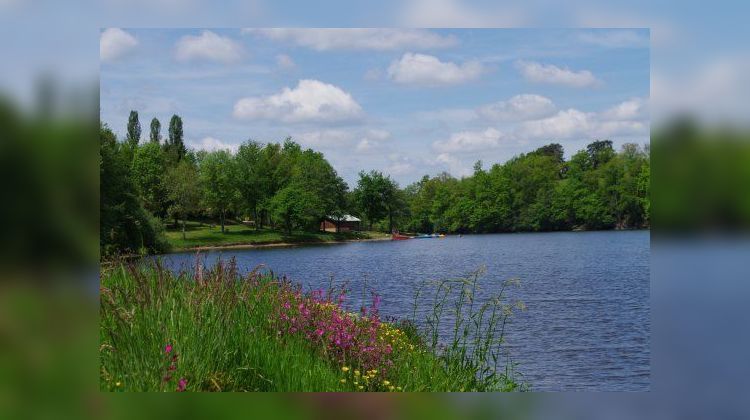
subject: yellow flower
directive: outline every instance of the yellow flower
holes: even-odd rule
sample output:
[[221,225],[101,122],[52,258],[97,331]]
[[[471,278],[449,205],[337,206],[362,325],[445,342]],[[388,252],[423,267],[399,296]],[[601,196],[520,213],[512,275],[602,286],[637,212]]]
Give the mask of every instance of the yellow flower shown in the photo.
[[400,387],[396,387],[397,390],[400,391],[403,389],[399,386]]
[[375,369],[373,369],[372,372],[373,375],[377,374],[379,372]]
[[386,380],[384,380],[383,383],[384,386],[386,386],[390,385],[390,382]]
[[391,391],[393,391],[395,389],[394,386],[390,386],[389,389]]
[[346,383],[346,379],[345,378],[341,378],[343,379],[340,379],[340,382],[343,383],[341,384]]
[[119,387],[121,386],[121,382],[117,381],[119,382],[116,382],[116,386]]
[[358,370],[354,370],[354,374],[355,376],[359,376],[360,375],[360,371]]
[[344,372],[348,372],[349,371],[349,367],[345,366],[344,366],[340,369]]
[[362,390],[364,387],[360,385],[358,388],[360,390]]
[[357,385],[360,383],[357,381],[352,382],[355,384],[353,385]]

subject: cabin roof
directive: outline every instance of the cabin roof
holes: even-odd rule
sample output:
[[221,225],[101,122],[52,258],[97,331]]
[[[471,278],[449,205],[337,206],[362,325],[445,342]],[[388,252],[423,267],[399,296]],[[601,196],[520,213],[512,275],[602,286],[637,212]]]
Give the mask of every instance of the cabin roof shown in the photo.
[[354,216],[347,214],[346,214],[339,217],[328,215],[327,218],[334,221],[342,222],[340,221],[351,222],[358,222],[362,221],[358,218]]

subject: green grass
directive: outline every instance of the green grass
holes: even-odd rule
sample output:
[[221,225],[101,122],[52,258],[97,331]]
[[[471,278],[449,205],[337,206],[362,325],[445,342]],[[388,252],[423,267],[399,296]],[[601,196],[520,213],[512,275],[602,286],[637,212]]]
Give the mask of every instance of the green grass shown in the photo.
[[[499,322],[504,326],[508,313],[495,299],[472,312],[458,311],[468,315],[465,322],[456,324],[456,339],[444,347],[431,342],[443,315],[445,284],[461,285],[460,299],[466,304],[471,279],[440,283],[435,295],[440,298],[429,312],[435,319],[428,317],[429,327],[420,332],[413,322],[396,320],[376,325],[378,346],[391,345],[393,350],[381,359],[358,358],[350,349],[337,354],[333,345],[322,345],[279,326],[279,311],[287,300],[292,298],[292,312],[299,302],[310,302],[306,294],[297,294],[299,288],[262,274],[239,275],[233,265],[220,263],[211,269],[203,269],[200,281],[191,273],[173,274],[157,265],[114,265],[102,268],[100,319],[100,389],[104,391],[175,391],[179,378],[187,379],[186,391],[298,391],[313,392],[362,390],[354,383],[359,379],[367,391],[511,391],[525,388],[514,381],[511,368],[500,374],[496,369],[498,350],[503,337],[497,335]],[[336,304],[322,305],[319,313],[342,314],[363,331],[377,320],[377,316],[346,315]],[[360,369],[361,374],[372,368],[378,369],[367,384],[353,372]],[[178,354],[174,371],[169,371],[170,357]],[[165,353],[166,344],[173,346],[170,354]]]
[[172,250],[183,250],[205,246],[259,245],[263,244],[286,243],[321,243],[360,239],[374,239],[387,237],[389,235],[379,232],[343,232],[339,233],[321,232],[309,232],[295,231],[289,236],[285,232],[265,228],[260,230],[242,225],[233,224],[225,226],[225,230],[223,234],[219,225],[211,226],[207,224],[202,224],[195,222],[188,222],[186,229],[186,238],[183,239],[181,229],[170,227],[165,233]]

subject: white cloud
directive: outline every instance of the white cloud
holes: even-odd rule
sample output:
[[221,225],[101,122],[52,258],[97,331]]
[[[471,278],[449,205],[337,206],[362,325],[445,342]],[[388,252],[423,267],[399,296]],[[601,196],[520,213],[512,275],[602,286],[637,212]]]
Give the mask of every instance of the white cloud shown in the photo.
[[181,61],[201,60],[218,61],[216,62],[230,63],[238,61],[242,56],[244,52],[240,44],[230,38],[221,36],[211,31],[204,30],[199,36],[188,35],[184,36],[177,41],[175,55],[177,59]]
[[242,33],[257,34],[273,40],[289,42],[320,51],[344,49],[384,50],[413,49],[428,49],[450,47],[457,44],[457,39],[453,36],[443,36],[427,30],[419,29],[358,28],[286,28],[252,29],[243,29]]
[[459,159],[452,155],[448,153],[441,153],[436,157],[435,162],[439,165],[447,167],[448,171],[451,175],[461,177],[466,176],[471,174],[471,172],[467,166],[462,163]]
[[393,175],[397,176],[402,175],[406,175],[414,172],[415,168],[412,164],[408,162],[403,161],[401,162],[395,162],[386,167],[385,172],[389,175]]
[[477,109],[477,113],[484,118],[493,121],[519,121],[543,118],[552,115],[555,110],[555,106],[549,98],[534,94],[520,94],[512,97],[505,101],[501,101],[483,106]]
[[198,141],[191,142],[190,145],[194,148],[200,150],[214,151],[221,150],[228,150],[234,152],[238,149],[238,145],[229,144],[222,141],[213,137],[208,136]]
[[647,101],[642,98],[632,98],[604,111],[601,117],[612,120],[626,120],[642,118],[646,117],[648,111],[647,107],[648,107]]
[[381,149],[384,141],[390,139],[391,135],[387,130],[377,129],[370,129],[365,133],[364,137],[361,138],[356,147],[356,151],[362,153],[366,153]]
[[607,48],[645,48],[649,46],[649,39],[648,34],[641,31],[631,30],[616,30],[611,29],[607,30],[601,30],[587,31],[580,34],[579,38],[582,42]]
[[280,54],[276,56],[276,64],[280,69],[284,69],[285,70],[294,68],[296,65],[294,61],[289,55],[284,54]]
[[433,147],[440,152],[472,152],[485,150],[498,147],[504,137],[503,133],[496,129],[491,127],[481,131],[462,131],[451,134],[450,138],[446,140],[433,142]]
[[543,64],[535,62],[521,61],[517,61],[516,66],[524,78],[532,82],[539,83],[556,84],[579,88],[599,85],[601,82],[588,70],[575,71],[549,64]]
[[639,98],[635,98],[598,113],[592,112],[585,112],[575,109],[562,110],[550,117],[538,120],[523,122],[516,131],[517,137],[525,139],[593,139],[607,137],[647,136],[649,131],[649,124],[645,109],[645,101]]
[[236,102],[234,108],[234,116],[243,119],[264,119],[288,122],[334,122],[351,121],[359,119],[364,115],[360,106],[349,93],[336,86],[316,80],[304,79],[299,81],[295,88],[286,87],[279,93],[263,97],[250,97],[241,99]]
[[133,50],[138,44],[137,39],[128,33],[118,28],[108,28],[101,33],[100,38],[100,59],[104,62],[109,62],[114,61],[124,56]]
[[406,53],[398,60],[393,61],[387,71],[389,77],[397,83],[430,86],[459,84],[477,79],[485,70],[479,61],[468,61],[459,65],[452,62],[443,62],[433,56],[415,53]]

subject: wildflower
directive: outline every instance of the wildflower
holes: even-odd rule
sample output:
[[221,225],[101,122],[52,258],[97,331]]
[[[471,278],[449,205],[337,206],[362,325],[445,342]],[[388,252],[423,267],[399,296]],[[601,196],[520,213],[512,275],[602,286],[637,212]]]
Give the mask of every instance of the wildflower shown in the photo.
[[395,389],[394,386],[390,386],[389,389],[391,391],[393,391]]
[[348,372],[349,371],[349,367],[345,366],[344,366],[340,369],[344,372]]
[[364,387],[360,385],[359,387],[358,385],[358,389],[361,390],[364,388]]
[[121,386],[121,382],[119,381],[115,383],[116,387],[120,387]]
[[388,380],[384,380],[383,383],[384,386],[386,386],[390,385],[390,382]]
[[359,376],[360,375],[360,371],[358,370],[354,370],[354,374],[355,376]]
[[400,386],[395,388],[398,390],[396,391],[401,391],[402,389]]
[[345,378],[341,378],[343,379],[340,379],[340,381],[342,384],[346,383],[346,379]]
[[173,348],[171,344],[167,344],[165,347],[165,354],[170,354]]
[[187,380],[184,378],[180,378],[179,383],[178,381],[178,386],[176,390],[178,392],[184,392],[186,388],[187,384]]

